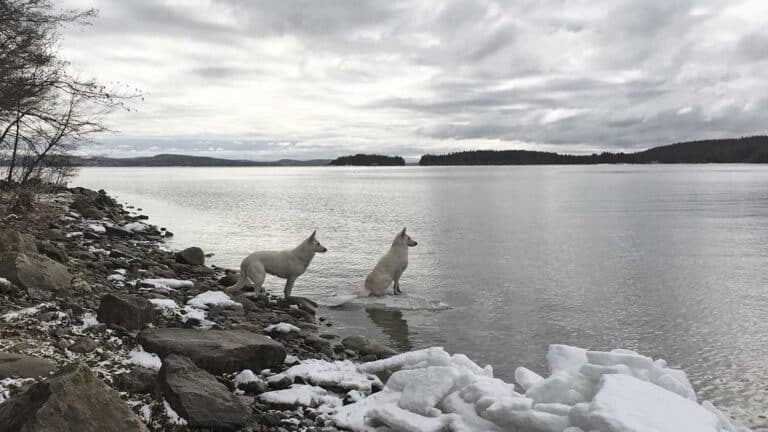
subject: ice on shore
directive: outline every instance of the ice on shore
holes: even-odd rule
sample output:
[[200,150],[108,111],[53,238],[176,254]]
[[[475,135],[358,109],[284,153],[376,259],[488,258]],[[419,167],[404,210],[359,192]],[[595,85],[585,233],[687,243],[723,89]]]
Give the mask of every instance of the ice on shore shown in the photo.
[[202,309],[207,309],[211,306],[235,306],[241,304],[234,301],[223,291],[206,291],[198,295],[187,301],[188,305]]
[[145,231],[150,228],[149,225],[139,222],[132,222],[122,226],[123,229],[132,232],[141,232]]
[[281,333],[286,334],[292,332],[300,332],[300,328],[290,323],[281,322],[274,324],[270,325],[265,328],[264,327],[264,331],[268,333]]
[[[465,432],[497,431],[564,432],[600,431],[605,432],[743,432],[749,429],[734,425],[728,418],[709,403],[700,404],[692,387],[683,371],[667,367],[666,361],[653,359],[628,350],[593,351],[562,345],[551,345],[547,357],[550,375],[543,377],[526,368],[518,368],[514,375],[519,387],[494,377],[491,367],[482,368],[462,354],[451,355],[440,348],[430,348],[397,355],[386,359],[359,365],[356,370],[365,373],[391,373],[383,389],[351,404],[333,409],[333,418],[337,425],[356,431],[438,431],[447,430]],[[326,387],[330,385],[326,380],[317,384]]]

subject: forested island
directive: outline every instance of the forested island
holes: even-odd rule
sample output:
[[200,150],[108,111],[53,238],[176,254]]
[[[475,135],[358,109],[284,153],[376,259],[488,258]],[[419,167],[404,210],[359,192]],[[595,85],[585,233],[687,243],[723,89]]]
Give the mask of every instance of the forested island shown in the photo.
[[768,136],[762,135],[731,139],[720,139],[684,142],[654,148],[634,153],[616,153],[606,152],[587,155],[574,155],[522,150],[487,150],[458,152],[441,155],[428,154],[421,157],[419,165],[526,165],[549,164],[597,164],[620,163],[638,164],[651,163],[768,163]]
[[72,166],[82,167],[87,166],[116,167],[171,167],[175,166],[198,167],[239,167],[278,166],[311,166],[328,165],[329,159],[298,160],[290,159],[282,159],[275,161],[262,161],[227,159],[199,156],[172,154],[159,154],[153,156],[125,158],[95,157],[79,157],[71,156],[69,161]]
[[405,159],[399,156],[390,156],[370,154],[358,154],[354,155],[339,157],[331,161],[328,165],[341,166],[347,165],[364,166],[401,166],[405,165]]

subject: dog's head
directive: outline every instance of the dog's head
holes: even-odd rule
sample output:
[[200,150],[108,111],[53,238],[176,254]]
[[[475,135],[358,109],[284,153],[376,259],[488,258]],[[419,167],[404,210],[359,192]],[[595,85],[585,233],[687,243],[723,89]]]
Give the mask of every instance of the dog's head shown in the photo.
[[411,238],[406,232],[406,228],[402,228],[404,229],[398,234],[398,239],[399,239],[405,243],[408,247],[412,247],[417,245],[418,243]]
[[306,241],[311,247],[314,252],[317,252],[322,253],[327,252],[327,249],[319,243],[319,242],[316,238],[316,230],[315,230]]

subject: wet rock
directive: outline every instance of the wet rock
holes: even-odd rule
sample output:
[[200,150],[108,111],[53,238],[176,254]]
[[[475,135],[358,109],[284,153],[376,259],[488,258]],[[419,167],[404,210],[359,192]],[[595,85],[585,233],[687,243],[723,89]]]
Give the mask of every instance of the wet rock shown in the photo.
[[71,276],[66,267],[44,256],[32,253],[26,255],[15,252],[8,252],[0,255],[0,276],[9,279],[13,284],[26,290],[31,298],[37,300],[49,299],[54,291],[71,288]]
[[47,379],[33,386],[25,392],[9,399],[0,405],[0,432],[23,431],[56,432],[78,431],[83,432],[99,432],[148,431],[143,423],[120,398],[119,394],[100,381],[85,364],[76,363],[63,368]]
[[13,377],[24,378],[34,378],[48,375],[57,369],[53,363],[45,359],[16,353],[0,352],[0,379]]
[[143,330],[138,336],[138,340],[146,351],[155,353],[162,357],[172,354],[179,354],[188,357],[200,367],[216,374],[236,372],[246,369],[259,370],[281,365],[287,353],[281,344],[263,336],[244,330],[212,330],[177,328],[157,328]]
[[118,389],[124,392],[145,394],[153,392],[157,379],[157,375],[155,371],[146,368],[138,367],[126,373],[115,376],[115,384]]
[[198,367],[188,357],[172,354],[165,357],[159,375],[159,383],[165,398],[174,410],[187,421],[192,428],[205,428],[217,431],[230,431],[240,429],[252,421],[250,410],[238,400],[225,385],[219,382],[213,375]]
[[133,236],[133,233],[129,231],[119,227],[115,226],[105,225],[106,233],[108,236],[117,237],[123,237],[125,238]]
[[37,252],[37,248],[34,237],[28,234],[24,234],[10,229],[0,229],[0,253],[7,252],[33,253]]
[[362,356],[371,355],[377,358],[385,358],[396,354],[396,352],[390,348],[368,338],[360,335],[346,337],[342,341],[342,345],[346,348],[356,352]]
[[114,324],[129,330],[141,330],[148,324],[155,323],[156,319],[154,308],[151,302],[143,297],[132,295],[123,295],[107,294],[102,297],[97,313],[97,317],[98,321],[108,324]]
[[318,304],[315,302],[307,298],[296,296],[290,296],[285,299],[289,305],[296,305],[302,310],[309,313],[313,316],[315,315],[318,309]]
[[186,264],[196,266],[200,266],[204,265],[205,261],[205,255],[202,249],[198,247],[190,247],[177,253],[176,256],[177,261]]

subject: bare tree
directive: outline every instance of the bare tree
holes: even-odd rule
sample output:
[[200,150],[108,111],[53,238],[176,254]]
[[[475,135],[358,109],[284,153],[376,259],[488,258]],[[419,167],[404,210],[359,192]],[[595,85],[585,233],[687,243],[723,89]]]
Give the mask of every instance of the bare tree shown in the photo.
[[[138,92],[130,93],[119,86],[107,87],[94,80],[84,80],[67,72],[68,64],[56,55],[62,26],[71,24],[84,25],[97,14],[94,10],[60,10],[53,0],[0,0],[0,159],[6,166],[5,179],[8,184],[23,184],[36,179],[62,179],[64,173],[72,173],[60,164],[70,159],[65,156],[95,134],[109,131],[104,124],[105,115],[125,107],[128,100],[140,97]],[[57,175],[50,175],[49,171],[55,171]]]

